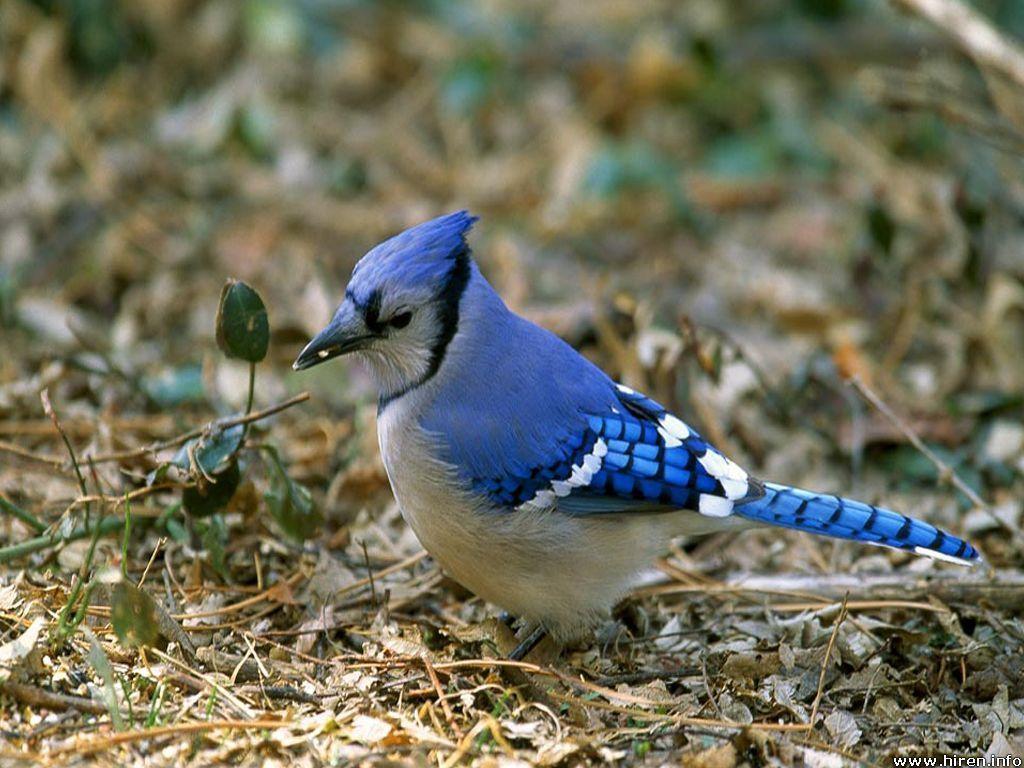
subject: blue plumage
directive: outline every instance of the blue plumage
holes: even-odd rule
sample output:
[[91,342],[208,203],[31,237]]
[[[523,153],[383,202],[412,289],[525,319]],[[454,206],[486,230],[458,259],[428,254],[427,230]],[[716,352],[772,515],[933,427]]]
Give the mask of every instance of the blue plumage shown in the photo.
[[354,297],[361,303],[366,303],[375,292],[382,295],[390,288],[402,285],[441,288],[459,256],[469,256],[465,238],[477,218],[462,210],[424,223],[408,229],[374,247],[356,264],[346,294]]
[[901,549],[944,559],[971,561],[979,559],[978,551],[967,542],[940,530],[929,524],[886,509],[854,500],[825,494],[819,494],[778,484],[766,483],[764,496],[753,502],[739,505],[735,511],[738,515],[751,520],[813,533]]
[[977,561],[980,554],[969,544],[924,522],[864,503],[763,482],[751,476],[657,402],[615,382],[558,337],[511,312],[473,263],[466,237],[475,219],[463,210],[416,226],[373,248],[358,264],[333,320],[301,353],[294,367],[301,369],[353,351],[367,361],[380,387],[378,422],[383,460],[402,511],[425,546],[451,575],[476,593],[569,639],[592,625],[628,588],[673,536],[765,524],[902,549],[961,564]]

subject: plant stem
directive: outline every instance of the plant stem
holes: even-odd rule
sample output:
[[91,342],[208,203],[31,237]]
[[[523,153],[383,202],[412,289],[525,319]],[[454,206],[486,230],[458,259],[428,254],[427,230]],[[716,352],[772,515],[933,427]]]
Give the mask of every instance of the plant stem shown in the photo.
[[[98,525],[93,529],[89,548],[87,554],[80,567],[78,575],[74,582],[66,603],[59,615],[58,627],[55,634],[60,641],[64,641],[71,635],[84,619],[96,584],[93,580],[86,581],[94,556],[99,537],[101,532]],[[79,601],[79,595],[82,594],[83,586],[85,590],[83,598]]]
[[[87,487],[72,445],[67,435],[61,426],[50,400],[48,390],[44,388],[40,393],[40,397],[45,413],[50,419],[63,441],[68,452],[83,496],[88,496]],[[85,507],[85,520],[87,526],[90,521],[91,505],[87,503]]]
[[[256,366],[256,362],[250,362],[249,367],[248,392],[245,414],[247,417],[252,411],[254,396],[254,390]],[[244,441],[249,428],[249,422],[246,422],[243,426],[242,440]]]
[[121,568],[122,576],[127,579],[128,542],[131,530],[131,504],[127,494],[125,495],[125,524],[122,538],[121,557]]
[[250,362],[249,371],[248,394],[247,403],[245,413],[247,416],[252,410],[254,395],[254,387],[256,366],[256,362]]
[[20,520],[34,530],[36,533],[41,534],[45,532],[47,526],[26,510],[24,510],[9,501],[4,497],[0,495],[0,511],[3,511]]
[[0,564],[64,543],[91,537],[108,535],[119,531],[125,524],[125,520],[120,517],[105,517],[94,526],[84,526],[74,529],[70,534],[63,536],[57,533],[53,533],[27,540],[18,544],[0,548]]

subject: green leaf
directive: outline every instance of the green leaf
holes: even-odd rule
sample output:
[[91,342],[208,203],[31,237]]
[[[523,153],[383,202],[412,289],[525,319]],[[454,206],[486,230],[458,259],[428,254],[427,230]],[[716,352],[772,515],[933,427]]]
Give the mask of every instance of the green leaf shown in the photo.
[[114,672],[109,660],[99,641],[91,630],[85,626],[81,627],[89,642],[90,647],[87,657],[90,664],[103,683],[100,693],[116,730],[124,730],[124,725],[118,703],[114,681]]
[[165,407],[171,407],[187,403],[202,402],[205,398],[205,392],[202,377],[202,371],[199,365],[190,364],[181,367],[168,369],[155,376],[147,377],[142,380],[143,390],[159,405]]
[[114,629],[122,644],[127,647],[143,647],[155,645],[160,635],[155,613],[155,606],[151,596],[128,581],[121,580],[114,587],[111,594],[111,621]]
[[200,479],[197,486],[185,488],[182,495],[182,504],[185,511],[194,517],[205,517],[213,514],[221,510],[229,503],[240,483],[241,474],[237,461],[232,461],[223,470],[212,476],[213,483],[204,479]]
[[214,514],[209,520],[208,524],[202,533],[201,538],[204,549],[209,553],[211,563],[219,575],[227,581],[229,577],[226,561],[225,545],[227,541],[227,531],[222,515]]
[[150,487],[165,480],[170,468],[175,464],[172,462],[165,462],[160,464],[155,468],[146,474],[146,486]]
[[212,475],[222,470],[240,448],[244,435],[244,425],[236,425],[223,430],[218,430],[190,441],[182,446],[172,460],[174,464],[183,469],[191,471],[190,451],[203,472],[208,475]]
[[246,40],[260,53],[296,55],[305,43],[307,31],[301,10],[303,6],[286,0],[252,0],[244,6],[245,10],[243,20]]
[[276,450],[271,448],[266,451],[271,458],[270,467],[270,489],[264,496],[272,515],[287,535],[300,541],[310,538],[315,534],[321,522],[321,517],[314,504],[309,490],[289,477],[285,471]]
[[269,343],[269,324],[265,306],[258,293],[245,283],[229,278],[222,290],[216,321],[216,338],[218,346],[227,356],[255,363],[263,360],[266,355]]

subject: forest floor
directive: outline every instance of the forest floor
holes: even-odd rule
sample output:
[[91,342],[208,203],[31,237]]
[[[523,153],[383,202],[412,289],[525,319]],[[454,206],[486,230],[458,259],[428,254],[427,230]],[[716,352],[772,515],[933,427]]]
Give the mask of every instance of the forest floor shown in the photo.
[[[1023,754],[1024,742],[1024,83],[966,55],[956,35],[880,3],[566,3],[174,2],[57,4],[6,0],[0,13],[0,762],[131,765],[661,765],[890,765],[896,756]],[[588,643],[559,651],[545,644],[524,663],[504,660],[513,640],[492,609],[444,576],[400,517],[377,451],[374,393],[364,370],[346,361],[293,373],[296,352],[330,318],[354,262],[377,241],[427,217],[466,206],[481,217],[469,239],[481,267],[513,308],[558,333],[619,380],[662,401],[756,476],[881,503],[968,537],[987,559],[975,570],[773,528],[678,542]],[[269,315],[268,353],[255,367],[254,403],[247,412],[249,364],[223,355],[214,336],[219,296],[228,277],[257,290]],[[1019,2],[978,3],[1009,42],[1024,35]]]

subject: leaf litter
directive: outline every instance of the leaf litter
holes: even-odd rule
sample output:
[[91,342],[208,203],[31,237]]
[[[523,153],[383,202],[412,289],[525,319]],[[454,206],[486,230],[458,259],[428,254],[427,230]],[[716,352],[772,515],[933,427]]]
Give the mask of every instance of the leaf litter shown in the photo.
[[[1024,750],[1024,551],[1019,540],[1024,492],[1024,244],[1020,91],[943,31],[879,6],[804,2],[773,16],[740,6],[596,4],[531,11],[508,4],[376,10],[371,3],[205,3],[132,11],[104,2],[78,16],[17,0],[0,6],[0,195],[0,761],[126,764],[538,764],[840,765],[881,762],[894,754],[1008,754]],[[288,367],[303,342],[326,320],[356,258],[379,239],[430,214],[465,205],[484,216],[473,237],[480,264],[516,310],[555,330],[618,378],[666,402],[759,475],[884,502],[972,536],[992,570],[967,573],[906,556],[770,530],[679,542],[589,643],[511,664],[507,628],[426,558],[393,502],[376,449],[371,382],[358,367],[339,362],[297,378]],[[1019,15],[999,10],[992,21],[1009,38],[1024,36]],[[192,40],[193,63],[173,41]]]

